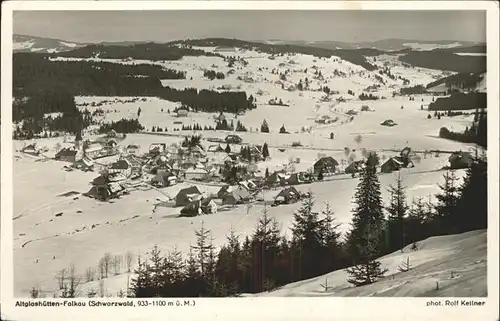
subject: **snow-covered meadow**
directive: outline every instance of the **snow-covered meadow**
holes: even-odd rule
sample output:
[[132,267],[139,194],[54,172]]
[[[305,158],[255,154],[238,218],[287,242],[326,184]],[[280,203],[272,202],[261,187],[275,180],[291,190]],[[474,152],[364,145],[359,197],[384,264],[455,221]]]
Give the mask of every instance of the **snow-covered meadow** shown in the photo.
[[[447,152],[470,149],[469,145],[438,138],[439,129],[443,126],[458,132],[471,124],[472,116],[445,117],[428,119],[426,107],[433,99],[428,95],[416,95],[412,102],[407,97],[391,96],[403,86],[401,80],[392,80],[382,75],[385,81],[373,94],[386,99],[361,101],[357,97],[366,87],[379,83],[375,78],[376,71],[371,72],[338,58],[317,58],[305,55],[278,56],[270,60],[267,54],[246,51],[226,54],[240,56],[248,62],[247,66],[237,64],[231,69],[220,57],[186,57],[178,61],[156,63],[168,68],[187,72],[185,80],[162,80],[163,85],[179,89],[190,87],[201,89],[214,89],[227,84],[256,98],[257,108],[238,116],[226,114],[228,121],[241,121],[250,131],[237,133],[245,143],[254,144],[268,143],[271,159],[258,164],[260,171],[280,169],[292,159],[300,158],[295,170],[308,170],[321,154],[332,156],[340,162],[347,159],[343,149],[350,148],[358,160],[362,158],[361,149],[373,150],[385,157],[396,155],[395,150],[408,146],[419,152],[434,150]],[[14,165],[14,287],[16,296],[28,296],[32,286],[39,286],[45,295],[51,296],[57,285],[55,278],[57,272],[73,263],[82,276],[87,268],[96,266],[103,254],[123,255],[130,250],[134,255],[134,261],[156,245],[165,250],[177,248],[185,252],[194,241],[194,231],[202,225],[211,230],[216,245],[222,245],[231,226],[242,236],[251,234],[264,206],[256,203],[250,208],[244,205],[212,215],[178,219],[179,208],[155,206],[171,197],[188,184],[182,184],[162,189],[137,190],[126,196],[104,204],[79,195],[90,190],[90,181],[98,174],[63,170],[64,163],[27,156],[16,151],[29,142],[15,140]],[[189,112],[188,117],[178,118],[173,111],[179,104],[150,97],[141,97],[135,102],[122,102],[136,97],[76,97],[76,104],[91,111],[98,108],[104,111],[104,122],[116,121],[122,118],[137,118],[146,128],[145,133],[128,135],[119,145],[138,144],[144,153],[152,143],[178,143],[193,132],[172,130],[188,124],[213,125],[216,114]],[[334,210],[343,232],[349,227],[352,206],[351,201],[358,179],[340,175],[331,180],[298,186],[299,190],[313,192],[319,209],[328,202]],[[400,170],[410,200],[415,197],[427,197],[436,193],[443,173],[440,169],[447,164],[449,153],[423,155],[415,168]],[[403,67],[394,55],[373,60],[376,65],[392,64],[391,73],[410,79],[410,86],[426,84],[444,75],[441,71]],[[269,208],[269,216],[279,219],[285,232],[290,226],[294,212],[301,204]],[[105,280],[105,287],[111,296],[126,288],[128,273],[122,273]],[[227,72],[234,70],[226,79],[211,81],[202,77],[205,69]],[[214,144],[204,139],[223,138],[232,132],[224,131],[201,131],[205,148]],[[387,186],[394,184],[398,173],[380,175],[384,199],[387,200]],[[64,144],[63,138],[39,139],[38,144],[47,146],[52,152],[57,144]],[[310,91],[287,91],[289,87],[308,77]],[[315,120],[325,115],[339,119],[332,124],[319,124]],[[327,85],[336,92],[325,101],[325,92],[313,90]],[[207,193],[216,193],[219,187],[200,184],[198,188]],[[291,106],[270,106],[267,101],[276,97]],[[258,130],[263,121],[267,120],[271,132],[261,134]],[[283,72],[290,70],[286,80],[279,80],[279,74],[272,74],[273,69]],[[152,126],[169,129],[161,135],[150,133]],[[280,190],[271,190],[264,193],[264,199],[271,200]],[[94,283],[82,284],[80,291],[84,296],[87,289],[98,286]],[[398,125],[384,128],[380,123],[391,118]],[[117,63],[146,63],[142,61],[125,62],[116,60],[105,60]],[[324,79],[316,79],[315,69],[320,70]],[[284,126],[290,134],[279,134],[280,126]],[[350,110],[359,112],[352,117],[345,114]],[[67,196],[61,194],[73,191],[78,194]],[[334,76],[335,69],[346,76]],[[366,104],[372,111],[360,111]],[[291,147],[294,142],[300,142],[302,146]],[[351,89],[357,96],[348,95]],[[334,133],[336,138],[330,139],[330,133]],[[362,140],[354,142],[358,134]],[[86,105],[94,102],[100,106]],[[218,156],[209,153],[209,158]],[[341,97],[346,101],[338,102]]]

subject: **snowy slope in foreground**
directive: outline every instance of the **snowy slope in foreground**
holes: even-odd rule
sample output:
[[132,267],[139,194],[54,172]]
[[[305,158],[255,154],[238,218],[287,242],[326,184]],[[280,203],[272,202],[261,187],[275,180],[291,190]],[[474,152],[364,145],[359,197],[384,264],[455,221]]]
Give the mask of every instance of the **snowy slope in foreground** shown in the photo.
[[[336,271],[322,276],[286,285],[276,291],[261,293],[254,296],[285,296],[289,297],[312,296],[338,296],[342,297],[361,296],[413,297],[487,297],[487,258],[486,254],[487,242],[487,235],[486,230],[479,230],[456,235],[432,237],[420,242],[418,251],[412,251],[408,245],[402,254],[399,250],[380,259],[383,266],[389,269],[385,278],[371,285],[355,288],[346,282],[347,274],[345,270]],[[403,273],[398,271],[398,267],[409,257],[412,270]],[[327,279],[329,289],[327,293],[323,287]],[[437,281],[439,285],[439,290],[435,290]]]

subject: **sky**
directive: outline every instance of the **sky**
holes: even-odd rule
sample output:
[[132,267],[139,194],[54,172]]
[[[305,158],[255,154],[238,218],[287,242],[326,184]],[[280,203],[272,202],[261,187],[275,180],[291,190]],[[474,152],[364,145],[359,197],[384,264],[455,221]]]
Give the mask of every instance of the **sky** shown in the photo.
[[155,41],[162,42],[192,38],[220,37],[247,40],[267,40],[274,39],[287,40],[360,42],[396,38],[420,40],[450,40],[486,42],[486,11],[309,11],[269,11],[248,10],[170,11],[14,11],[13,27],[14,33],[79,42],[128,41]]

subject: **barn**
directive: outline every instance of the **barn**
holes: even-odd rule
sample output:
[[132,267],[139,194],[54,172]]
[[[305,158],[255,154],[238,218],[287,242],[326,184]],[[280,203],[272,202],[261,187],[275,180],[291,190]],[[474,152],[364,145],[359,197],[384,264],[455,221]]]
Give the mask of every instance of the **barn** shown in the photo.
[[300,200],[300,194],[297,189],[293,187],[289,187],[284,189],[275,197],[275,204],[289,204],[294,203]]
[[399,160],[395,157],[390,157],[385,163],[381,165],[381,171],[384,173],[390,173],[394,171],[396,171],[402,168],[403,166],[403,162]]
[[67,148],[63,148],[55,155],[55,159],[57,160],[69,162],[74,162],[80,159],[81,154],[78,150],[74,149]]
[[323,172],[323,174],[334,173],[335,173],[336,169],[336,168],[339,164],[333,157],[329,156],[326,156],[321,158],[313,165],[314,169],[314,171],[317,175],[319,172]]
[[186,206],[196,200],[197,200],[201,199],[202,195],[198,188],[195,186],[190,186],[192,187],[185,188],[179,191],[175,198],[176,206]]
[[174,185],[177,183],[177,177],[173,173],[164,171],[160,171],[162,172],[158,172],[156,176],[152,179],[151,184],[158,187],[166,187]]

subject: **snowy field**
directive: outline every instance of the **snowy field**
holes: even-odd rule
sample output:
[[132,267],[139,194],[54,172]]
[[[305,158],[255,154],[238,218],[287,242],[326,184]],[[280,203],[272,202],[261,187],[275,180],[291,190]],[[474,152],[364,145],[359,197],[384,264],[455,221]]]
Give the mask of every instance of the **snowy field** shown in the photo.
[[[258,165],[261,172],[280,169],[292,159],[301,158],[295,169],[299,171],[310,169],[321,154],[332,156],[340,162],[342,170],[347,159],[343,148],[354,150],[355,159],[362,159],[361,149],[377,151],[383,159],[397,154],[393,151],[408,146],[417,151],[438,150],[447,152],[471,149],[470,145],[437,138],[439,130],[443,126],[455,131],[461,131],[471,124],[472,116],[447,117],[427,119],[426,107],[432,100],[431,96],[417,95],[412,102],[406,97],[392,97],[392,93],[402,87],[402,80],[394,81],[384,76],[386,82],[372,93],[385,99],[361,102],[357,97],[366,87],[377,83],[374,73],[335,57],[321,59],[304,55],[291,55],[270,60],[266,54],[247,51],[229,54],[243,57],[250,63],[245,67],[238,64],[231,68],[219,57],[187,57],[178,61],[158,63],[166,67],[187,72],[187,80],[162,80],[163,85],[178,88],[215,88],[227,84],[253,95],[257,100],[257,108],[237,117],[226,113],[227,120],[240,121],[251,131],[237,133],[245,143],[256,144],[268,143],[271,159]],[[30,141],[14,141],[14,166],[14,287],[16,296],[28,296],[32,286],[39,286],[46,296],[51,296],[57,285],[55,274],[73,263],[81,276],[88,267],[95,267],[105,252],[123,256],[129,249],[134,255],[134,263],[155,245],[166,251],[175,247],[185,252],[195,239],[194,232],[203,223],[211,231],[216,245],[222,245],[231,226],[242,236],[251,234],[264,206],[256,203],[250,209],[243,205],[216,214],[190,218],[177,218],[180,209],[156,204],[175,196],[178,190],[189,185],[183,184],[161,189],[138,190],[105,204],[79,195],[90,190],[90,183],[99,173],[67,172],[62,169],[66,163],[32,157],[16,152]],[[190,132],[172,130],[188,124],[215,125],[213,113],[190,113],[184,118],[177,118],[172,111],[179,104],[149,97],[133,102],[122,102],[135,97],[76,97],[76,104],[91,111],[98,108],[105,112],[103,122],[117,121],[122,118],[137,118],[146,128],[145,133],[128,135],[119,147],[136,144],[146,153],[152,143],[179,144]],[[329,181],[297,186],[299,190],[313,192],[319,210],[327,201],[334,210],[343,231],[348,228],[351,218],[352,198],[359,179],[340,174]],[[424,156],[415,168],[400,170],[410,202],[413,197],[427,197],[436,193],[443,174],[442,167],[448,164],[449,154],[440,153]],[[391,73],[410,79],[410,86],[425,85],[445,74],[439,71],[403,67],[393,55],[377,59],[376,65],[391,64]],[[269,208],[269,215],[278,219],[284,232],[289,229],[294,212],[301,204]],[[310,91],[284,91],[277,75],[271,73],[272,69],[292,71],[283,84],[286,88],[308,77]],[[122,273],[104,280],[109,296],[126,289],[128,274]],[[48,147],[47,157],[53,156],[57,146],[70,146],[62,138],[38,139],[37,144]],[[226,73],[232,68],[236,72],[225,79],[211,81],[202,77],[204,68]],[[201,131],[204,147],[216,144],[205,140],[209,138],[223,138],[232,133],[223,131]],[[380,175],[384,200],[388,198],[386,189],[396,181],[397,173]],[[415,261],[425,265],[437,243],[432,240],[429,255],[424,248],[415,253]],[[323,93],[312,89],[328,86],[339,94],[330,95],[330,101],[322,101]],[[331,124],[319,124],[314,120],[325,115],[339,119]],[[168,127],[168,132],[163,135],[148,133],[153,126]],[[217,192],[220,187],[200,184],[199,189],[208,194]],[[275,96],[291,106],[271,106],[266,103]],[[257,131],[265,118],[272,132],[265,134]],[[379,123],[391,118],[398,125],[385,128]],[[264,193],[265,200],[271,200],[280,190],[271,190]],[[324,80],[315,79],[314,68],[321,70]],[[81,293],[98,285],[90,283],[82,285]],[[290,134],[278,134],[279,129],[283,124]],[[395,255],[386,257],[384,262],[401,259]],[[352,119],[345,113],[350,110],[358,112]],[[217,159],[222,155],[208,153],[209,159]],[[312,286],[299,291],[314,294]],[[93,102],[103,104],[97,107],[82,105]],[[415,295],[395,290],[394,295]],[[303,146],[291,147],[293,142],[300,142]],[[346,76],[334,76],[335,69]],[[366,104],[372,111],[360,111]],[[303,127],[311,129],[309,133],[301,133]],[[347,95],[348,90],[353,90],[357,96]],[[61,195],[73,191],[78,193],[70,196]],[[232,150],[239,151],[239,146],[231,145]],[[335,133],[335,139],[329,139],[330,133]],[[347,101],[337,103],[340,96]],[[238,81],[237,76],[250,78]],[[354,142],[359,134],[362,141]],[[463,170],[456,173],[462,177]],[[137,116],[138,107],[142,113]]]

